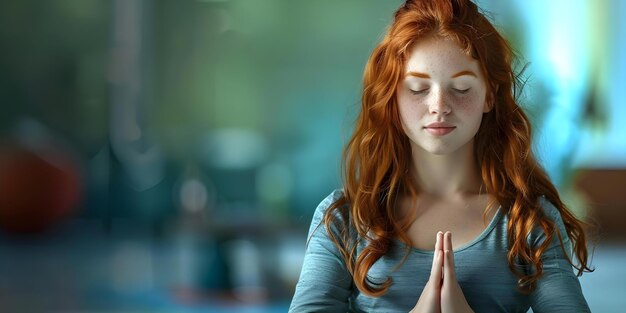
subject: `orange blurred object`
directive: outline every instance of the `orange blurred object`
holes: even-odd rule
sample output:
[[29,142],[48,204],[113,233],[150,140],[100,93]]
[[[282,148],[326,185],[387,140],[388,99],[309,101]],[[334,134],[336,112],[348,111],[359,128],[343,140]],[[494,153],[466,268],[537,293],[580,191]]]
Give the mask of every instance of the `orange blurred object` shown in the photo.
[[[68,159],[60,153],[50,152],[45,154],[46,159],[28,150],[10,145],[11,146],[0,147],[0,226],[3,230],[15,233],[34,233],[43,231],[71,213],[79,199],[79,180],[77,172]],[[46,160],[54,160],[54,164],[48,161]]]

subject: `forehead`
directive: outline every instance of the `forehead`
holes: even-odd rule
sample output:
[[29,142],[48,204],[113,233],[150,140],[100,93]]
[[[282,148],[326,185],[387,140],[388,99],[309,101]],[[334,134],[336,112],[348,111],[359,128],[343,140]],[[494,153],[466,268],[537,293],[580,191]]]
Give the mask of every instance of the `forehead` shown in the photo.
[[430,36],[417,41],[409,51],[406,67],[406,71],[419,71],[438,72],[443,71],[466,70],[479,71],[479,62],[468,54],[463,49],[455,40],[448,38]]

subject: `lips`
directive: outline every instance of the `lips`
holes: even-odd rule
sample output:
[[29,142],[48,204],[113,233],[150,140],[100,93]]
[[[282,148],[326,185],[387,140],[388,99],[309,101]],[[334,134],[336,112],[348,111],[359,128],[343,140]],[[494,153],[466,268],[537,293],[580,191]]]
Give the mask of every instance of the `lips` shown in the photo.
[[435,122],[425,126],[424,129],[431,134],[435,136],[442,136],[448,134],[457,128],[453,125],[449,123],[445,122]]

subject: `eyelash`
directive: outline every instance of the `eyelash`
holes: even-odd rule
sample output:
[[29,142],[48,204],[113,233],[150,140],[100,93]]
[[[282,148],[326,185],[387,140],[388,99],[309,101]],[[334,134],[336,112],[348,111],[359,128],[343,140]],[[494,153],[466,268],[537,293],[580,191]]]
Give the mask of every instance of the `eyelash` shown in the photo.
[[[410,92],[415,95],[418,95],[426,93],[429,89],[430,88],[425,88],[427,89],[417,90],[418,91],[410,89]],[[453,91],[460,94],[465,94],[469,92],[470,88],[464,89],[460,89],[452,88]]]
[[429,89],[415,90],[410,89],[410,92],[415,95],[423,94],[427,92]]

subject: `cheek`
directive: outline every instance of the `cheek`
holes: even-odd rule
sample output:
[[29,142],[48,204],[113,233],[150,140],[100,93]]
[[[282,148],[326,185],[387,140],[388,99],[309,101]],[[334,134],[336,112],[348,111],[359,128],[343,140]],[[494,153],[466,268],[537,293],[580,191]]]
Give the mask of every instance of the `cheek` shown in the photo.
[[400,114],[406,115],[406,118],[411,119],[415,119],[421,117],[428,109],[428,105],[426,104],[426,100],[422,97],[416,96],[409,91],[403,90],[398,92],[397,99]]
[[413,99],[401,99],[398,103],[398,107],[401,121],[406,122],[414,122],[420,119],[425,114],[426,110],[426,106],[422,103]]
[[475,95],[469,95],[456,99],[456,104],[457,110],[462,112],[465,114],[475,114],[480,113],[482,115],[485,101],[486,98]]
[[398,94],[396,100],[398,108],[398,113],[401,121],[404,121],[410,114],[411,109],[411,104],[410,100],[408,96],[402,92],[398,92]]

